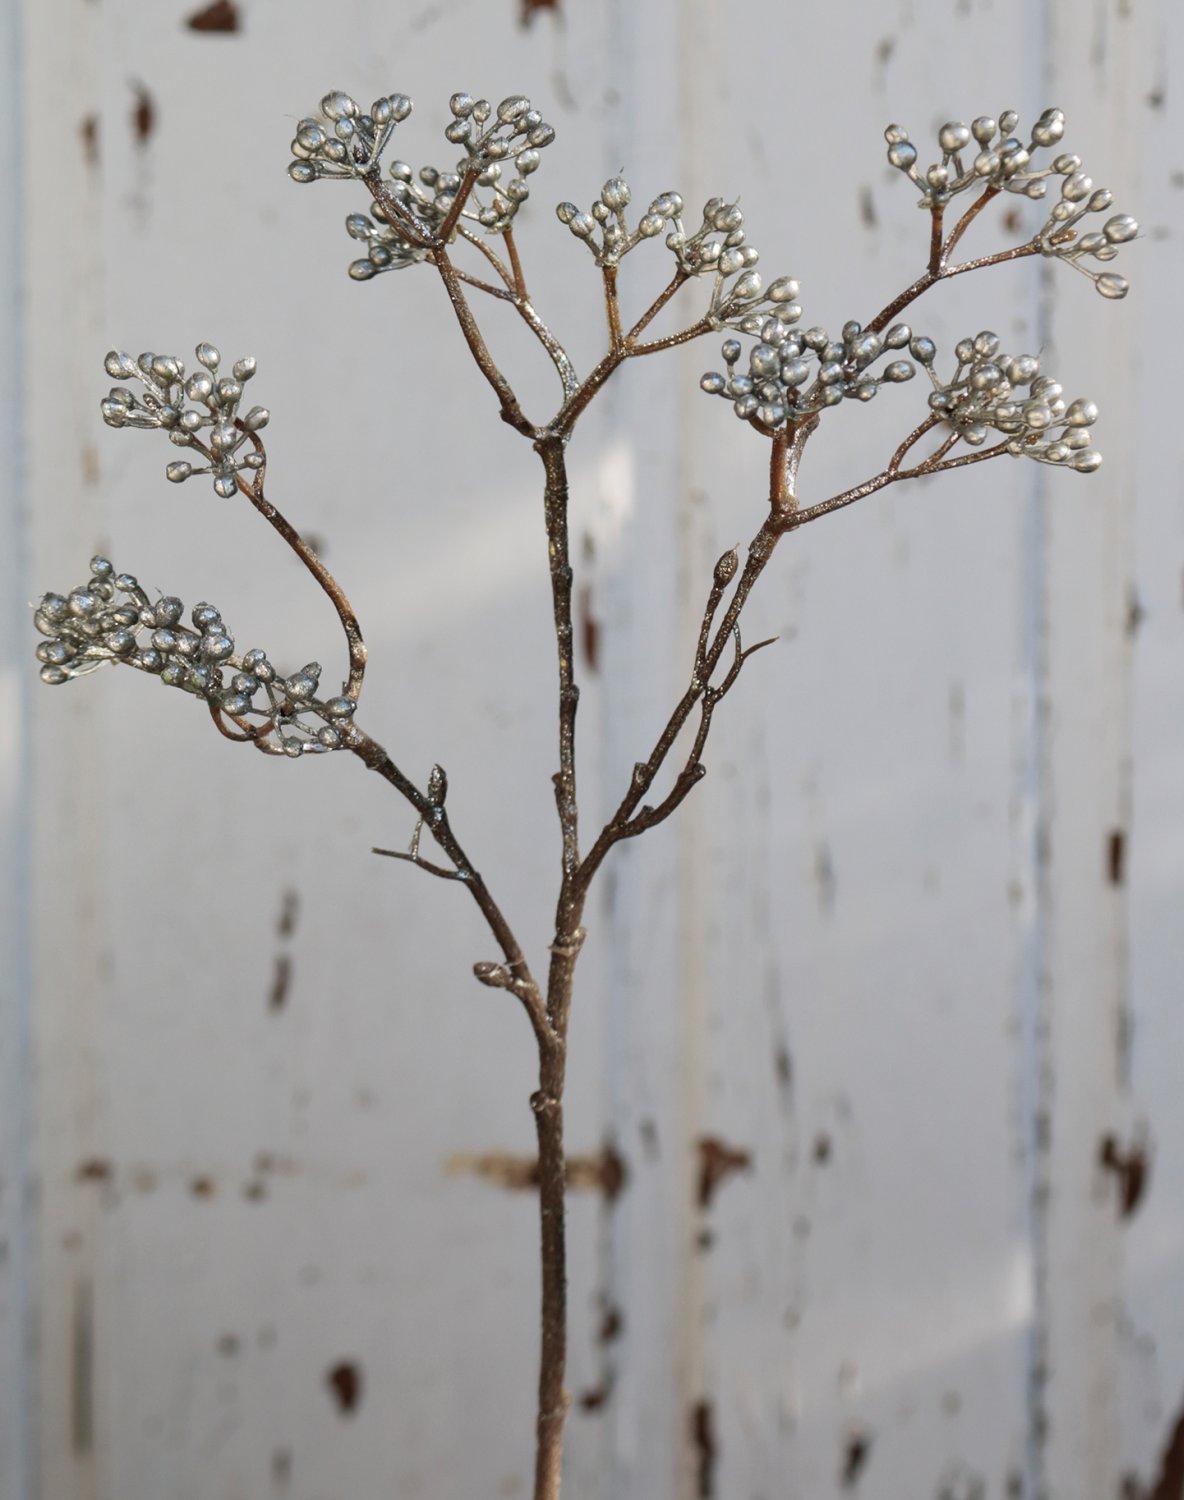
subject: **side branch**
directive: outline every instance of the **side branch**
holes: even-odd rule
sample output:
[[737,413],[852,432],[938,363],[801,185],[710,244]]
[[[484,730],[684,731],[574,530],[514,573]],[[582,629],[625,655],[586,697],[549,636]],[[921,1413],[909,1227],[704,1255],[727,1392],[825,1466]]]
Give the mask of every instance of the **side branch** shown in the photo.
[[452,862],[454,869],[447,877],[459,880],[468,888],[502,953],[508,970],[514,981],[512,988],[524,1005],[541,1046],[553,1042],[542,997],[520,946],[506,918],[452,830],[445,808],[413,783],[394,762],[384,748],[355,724],[350,724],[346,732],[344,745],[367,766],[394,787],[419,815],[435,842]]
[[[239,473],[234,476],[237,487],[294,552],[331,601],[341,623],[347,642],[349,658],[349,671],[344,693],[356,701],[361,689],[367,658],[367,653],[359,623],[347,595],[320,559],[296,529],[263,493],[264,469],[258,469],[249,485]],[[262,442],[252,432],[251,437],[257,452],[266,455]]]
[[[701,628],[691,682],[667,721],[648,759],[635,765],[629,789],[578,868],[576,881],[584,894],[608,851],[620,840],[633,836],[669,815],[704,774],[699,758],[709,730],[715,704],[733,685],[746,657],[769,641],[743,651],[739,643],[739,619],[756,582],[766,566],[781,536],[796,526],[795,512],[773,509],[749,545],[747,557],[724,615],[713,632],[714,620],[725,591],[735,574],[738,561],[735,552],[726,554],[717,564]],[[684,766],[669,794],[657,807],[642,807],[643,800],[664,764],[678,736],[697,704],[701,704],[699,728]],[[713,688],[709,682],[730,641],[735,644],[734,660],[722,682]]]

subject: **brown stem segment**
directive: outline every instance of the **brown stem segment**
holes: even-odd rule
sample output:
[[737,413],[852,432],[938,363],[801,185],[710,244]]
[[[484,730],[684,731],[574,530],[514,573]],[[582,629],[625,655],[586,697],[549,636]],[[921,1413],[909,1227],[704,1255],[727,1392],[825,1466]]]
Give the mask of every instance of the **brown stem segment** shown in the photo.
[[[265,497],[263,489],[264,470],[259,469],[250,485],[238,473],[234,477],[238,488],[292,549],[332,602],[346,637],[349,656],[349,671],[345,689],[346,695],[356,700],[360,692],[367,659],[367,653],[360,626],[349,599],[336,580],[298,531],[287,520],[274,504]],[[257,452],[264,453],[262,442],[251,434]]]
[[575,741],[575,725],[580,691],[575,681],[573,652],[572,593],[568,514],[569,497],[564,452],[565,438],[550,434],[534,444],[545,468],[544,512],[548,546],[548,558],[558,662],[559,771],[553,779],[562,835],[562,864],[564,881],[570,878],[579,863]]

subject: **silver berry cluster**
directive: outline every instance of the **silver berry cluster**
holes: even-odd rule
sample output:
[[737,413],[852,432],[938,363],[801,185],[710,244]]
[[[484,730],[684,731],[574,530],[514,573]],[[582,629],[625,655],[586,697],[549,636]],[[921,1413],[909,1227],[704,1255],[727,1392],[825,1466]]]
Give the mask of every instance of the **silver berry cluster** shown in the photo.
[[608,180],[586,214],[566,200],[557,206],[557,217],[589,248],[599,266],[612,266],[643,240],[654,238],[668,228],[665,241],[685,276],[715,275],[707,317],[714,327],[733,327],[754,335],[771,315],[786,325],[798,321],[802,310],[795,300],[800,286],[790,277],[780,277],[766,288],[758,270],[759,252],[747,243],[740,206],[717,197],[705,203],[701,226],[689,235],[683,222],[684,200],[678,192],[665,192],[654,199],[631,230],[625,212],[631,200],[631,189],[622,175]]
[[334,89],[323,97],[318,115],[304,118],[299,123],[290,147],[294,157],[287,170],[294,181],[306,183],[324,178],[349,179],[360,178],[375,170],[396,125],[408,117],[412,110],[412,102],[407,96],[396,93],[375,100],[368,113],[364,113],[356,101],[344,91]]
[[[354,239],[365,242],[367,249],[366,257],[350,262],[348,270],[350,277],[361,282],[385,271],[403,269],[427,259],[431,253],[428,247],[411,243],[391,223],[381,204],[375,201],[371,206],[370,216],[357,212],[349,214],[345,221],[347,233]],[[404,163],[395,163],[391,168],[404,167]]]
[[905,173],[921,191],[920,206],[931,209],[944,206],[956,193],[987,188],[1023,194],[1032,199],[1045,198],[1051,177],[1061,176],[1061,198],[1036,238],[1042,254],[1062,259],[1089,276],[1101,294],[1114,300],[1125,296],[1129,285],[1121,275],[1098,272],[1080,263],[1084,257],[1106,262],[1117,256],[1119,246],[1138,235],[1138,223],[1129,215],[1113,215],[1099,232],[1077,239],[1074,227],[1086,212],[1105,212],[1112,204],[1112,194],[1106,189],[1094,190],[1092,180],[1081,171],[1081,157],[1062,152],[1049,164],[1039,168],[1032,163],[1035,152],[1058,145],[1064,135],[1065,117],[1061,109],[1047,108],[1032,127],[1027,144],[1014,134],[1019,115],[1010,109],[997,118],[982,116],[968,126],[959,120],[945,123],[937,133],[942,158],[920,173],[917,166],[917,150],[903,127],[894,123],[885,130],[890,164]]
[[1103,213],[1112,206],[1113,196],[1109,189],[1094,189],[1091,178],[1077,169],[1065,176],[1061,189],[1061,198],[1053,207],[1048,220],[1037,237],[1043,254],[1056,257],[1089,277],[1101,295],[1113,300],[1124,298],[1130,288],[1127,278],[1112,272],[1100,272],[1082,263],[1086,258],[1106,263],[1118,256],[1120,246],[1135,238],[1140,230],[1137,222],[1129,213],[1109,216],[1100,230],[1078,236],[1075,227],[1087,213]]
[[199,698],[232,719],[242,732],[265,749],[295,757],[307,752],[323,752],[343,747],[355,699],[344,695],[324,699],[319,696],[320,665],[315,662],[284,678],[258,648],[236,656],[234,639],[217,608],[202,601],[191,610],[192,629],[182,624],[183,601],[167,595],[153,603],[133,574],[117,574],[110,560],[97,556],[91,560],[89,579],[66,594],[46,593],[33,615],[36,628],[46,638],[36,647],[43,682],[57,685],[107,664],[124,664],[159,677],[162,682]]
[[951,380],[942,383],[933,371],[934,351],[928,340],[912,352],[928,370],[935,387],[929,398],[930,409],[949,423],[967,445],[981,446],[993,430],[1007,437],[1006,452],[1087,473],[1096,470],[1102,462],[1101,454],[1093,448],[1090,429],[1099,414],[1094,402],[1081,399],[1066,403],[1060,383],[1040,373],[1040,359],[1032,355],[1014,356],[1002,353],[998,336],[989,330],[959,342],[954,349],[957,366]]
[[575,203],[564,201],[556,207],[557,216],[575,236],[587,245],[597,264],[603,267],[618,264],[623,256],[641,242],[659,236],[668,225],[679,221],[684,205],[681,195],[674,192],[663,193],[654,199],[631,230],[625,212],[632,199],[631,189],[624,177],[618,175],[607,180],[587,213],[580,211]]
[[[446,140],[465,151],[453,172],[426,165],[416,174],[404,160],[391,162],[389,196],[407,216],[402,224],[375,201],[368,215],[353,212],[346,219],[347,233],[367,244],[367,256],[350,264],[349,273],[356,280],[368,280],[383,271],[405,267],[427,259],[467,175],[471,182],[460,217],[490,233],[504,233],[529,195],[528,178],[539,168],[541,151],[555,139],[554,129],[524,95],[511,95],[494,107],[489,101],[458,92],[449,99],[452,119],[445,131]],[[302,120],[292,143],[294,158],[287,169],[294,180],[304,184],[324,177],[372,179],[379,170],[381,156],[396,125],[411,113],[412,101],[398,93],[375,101],[368,116],[344,91],[332,91],[321,101],[320,116]]]
[[907,359],[892,359],[876,373],[871,367],[884,356],[908,348],[914,340],[909,325],[897,324],[882,334],[864,330],[856,320],[846,323],[837,342],[821,327],[792,331],[775,318],[768,318],[759,329],[760,341],[749,348],[747,370],[738,369],[744,348],[738,339],[726,339],[721,349],[727,372],[707,372],[700,380],[702,390],[730,401],[737,416],[772,431],[848,399],[871,401],[882,384],[898,384],[913,378],[916,367]]
[[222,356],[214,345],[203,342],[195,348],[200,369],[186,377],[184,362],[177,357],[144,352],[135,360],[129,354],[113,350],[105,357],[105,370],[113,379],[138,381],[144,390],[115,386],[100,404],[104,421],[111,427],[155,428],[164,429],[175,446],[196,448],[210,461],[200,468],[185,460],[170,463],[165,470],[169,480],[180,483],[195,474],[212,474],[216,492],[224,498],[235,493],[237,473],[262,469],[265,457],[252,443],[245,454],[240,451],[250,438],[269,422],[269,410],[256,405],[240,418],[239,411],[245,385],[256,373],[256,361],[250,356],[235,362],[230,376],[218,376]]

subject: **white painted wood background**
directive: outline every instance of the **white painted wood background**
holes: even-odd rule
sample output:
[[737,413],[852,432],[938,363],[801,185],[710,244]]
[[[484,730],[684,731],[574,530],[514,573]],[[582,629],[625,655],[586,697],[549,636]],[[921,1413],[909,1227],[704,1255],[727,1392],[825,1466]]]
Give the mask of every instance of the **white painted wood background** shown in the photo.
[[[571,1198],[573,1410],[565,1491],[576,1500],[1178,1500],[1184,1493],[1184,610],[1184,514],[1177,453],[1183,21],[1170,0],[855,0],[827,6],[566,0],[521,28],[515,0],[242,1],[239,34],[194,33],[190,0],[9,0],[3,30],[3,299],[5,883],[0,1095],[0,1495],[7,1500],[402,1500],[527,1494],[536,1347],[535,1204],[470,1169],[481,1154],[531,1152],[532,1046],[520,1014],[468,976],[491,947],[464,896],[366,852],[408,837],[404,808],[348,757],[280,764],[221,742],[195,707],[116,672],[54,692],[37,688],[26,600],[77,583],[96,549],[160,590],[218,602],[242,641],[337,671],[336,622],[252,511],[163,481],[164,445],[106,431],[97,413],[108,346],[188,351],[201,337],[259,358],[258,398],[271,407],[269,490],[325,553],[356,602],[372,652],[364,722],[415,775],[443,760],[458,828],[538,956],[554,894],[552,663],[536,462],[494,413],[429,272],[350,283],[349,189],[298,190],[283,176],[292,122],[331,87],[414,94],[401,153],[436,160],[448,93],[528,91],[557,125],[521,236],[536,301],[586,370],[600,350],[597,278],[549,205],[588,200],[623,165],[636,194],[740,195],[765,268],[801,277],[808,322],[867,317],[922,266],[926,221],[883,158],[882,127],[1059,103],[1087,168],[1147,230],[1123,259],[1134,290],[1116,307],[1067,272],[1008,267],[943,288],[913,319],[945,344],[988,325],[1101,403],[1105,468],[1091,479],[1005,462],[873,498],[788,540],[752,606],[749,639],[779,632],[719,714],[703,784],[676,822],[621,850],[594,903],[573,1037],[570,1149],[616,1152],[628,1173],[620,1192]],[[582,661],[585,817],[612,805],[685,680],[695,621],[715,556],[759,524],[764,447],[695,387],[717,353],[709,344],[628,370],[582,425],[571,454],[581,608],[599,624],[598,671]],[[876,470],[924,399],[917,385],[827,420],[801,477],[809,501]],[[554,396],[516,327],[491,329],[531,412]],[[704,1141],[750,1158],[699,1206]],[[660,248],[625,262],[627,300],[665,278]],[[361,1372],[358,1409],[342,1413],[325,1376],[343,1362]],[[996,217],[975,244],[1003,244]]]

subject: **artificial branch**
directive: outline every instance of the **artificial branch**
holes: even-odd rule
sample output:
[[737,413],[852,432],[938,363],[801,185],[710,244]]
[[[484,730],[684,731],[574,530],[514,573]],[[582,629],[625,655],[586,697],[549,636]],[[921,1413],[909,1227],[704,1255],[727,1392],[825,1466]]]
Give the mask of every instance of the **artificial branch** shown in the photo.
[[[935,343],[895,319],[938,282],[1034,255],[1062,261],[1090,277],[1109,300],[1125,296],[1126,282],[1106,267],[1139,229],[1130,215],[1112,214],[1096,233],[1079,233],[1084,215],[1109,212],[1111,200],[1066,152],[1042,167],[1035,158],[1062,139],[1064,115],[1046,109],[1023,144],[1014,113],[944,124],[937,134],[941,158],[923,171],[908,133],[896,124],[886,130],[889,163],[907,175],[928,214],[927,268],[864,326],[850,320],[836,337],[818,327],[800,328],[799,283],[786,276],[764,285],[739,204],[709,198],[696,228],[679,193],[661,193],[631,222],[631,190],[622,175],[608,179],[588,214],[564,200],[556,215],[592,254],[600,275],[608,349],[581,383],[561,341],[532,305],[516,238],[517,216],[553,131],[524,95],[491,102],[454,93],[446,139],[463,154],[452,171],[394,163],[384,183],[381,156],[413,108],[404,94],[385,95],[365,111],[345,92],[333,91],[297,126],[288,174],[299,183],[345,178],[369,190],[372,214],[350,213],[346,231],[368,248],[348,269],[355,282],[422,264],[435,266],[474,362],[498,399],[503,420],[532,443],[544,468],[543,507],[557,664],[558,769],[553,778],[562,855],[544,991],[505,916],[453,831],[445,807],[448,779],[437,765],[422,790],[354,720],[367,659],[360,627],[342,588],[264,492],[266,408],[238,411],[256,361],[244,358],[225,376],[215,346],[198,344],[193,374],[173,355],[109,353],[104,365],[117,384],[101,405],[109,426],[159,430],[205,468],[180,458],[165,468],[171,482],[207,473],[224,499],[240,490],[293,550],[332,602],[349,643],[349,676],[342,695],[322,696],[317,662],[283,675],[261,649],[239,653],[219,610],[202,601],[191,610],[192,630],[177,597],[151,598],[135,578],[94,557],[89,579],[66,595],[45,594],[35,612],[42,680],[59,684],[107,664],[128,665],[203,703],[221,736],[290,759],[348,749],[403,797],[417,816],[408,849],[373,851],[468,888],[502,955],[473,965],[479,983],[515,994],[528,1015],[538,1052],[538,1086],[530,1100],[537,1134],[541,1292],[534,1500],[558,1500],[569,1397],[565,1389],[567,1322],[564,1107],[569,1028],[589,885],[612,848],[668,820],[706,773],[703,758],[716,710],[763,642],[743,647],[741,617],[782,536],[887,487],[1007,455],[1088,474],[1102,461],[1092,444],[1093,402],[1066,401],[1035,355],[1009,355],[989,329],[954,345],[952,372],[940,377]],[[567,445],[582,413],[625,362],[672,350],[711,331],[723,332],[722,364],[699,382],[770,446],[764,517],[742,562],[735,548],[718,559],[699,625],[688,684],[592,846],[581,855]],[[925,411],[877,474],[811,507],[799,503],[799,472],[804,450],[833,406],[912,381],[920,367],[931,385]],[[512,304],[550,360],[562,383],[562,404],[550,425],[533,426],[492,356],[465,289]],[[985,206],[1005,192],[1039,199],[1057,178],[1061,193],[1038,232],[1020,245],[951,265],[952,254]],[[645,245],[675,258],[669,280],[629,330],[621,326],[620,285],[624,257]],[[704,287],[698,315],[674,333],[644,340],[646,330],[683,287]],[[452,262],[458,241],[476,250],[490,269],[480,276]],[[690,741],[664,794],[646,800],[685,736]],[[962,193],[972,201],[947,233],[949,206]],[[446,862],[425,858],[419,846],[426,829]],[[919,461],[913,453],[931,433],[937,445]]]

